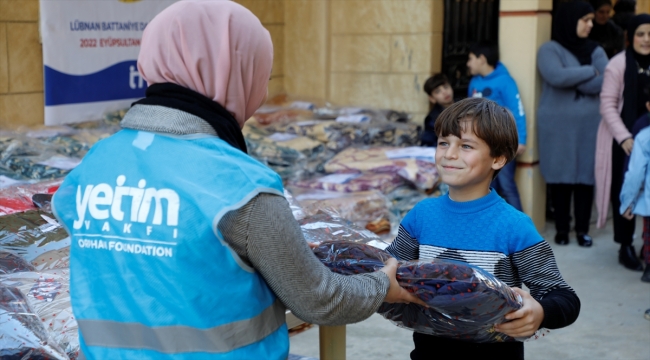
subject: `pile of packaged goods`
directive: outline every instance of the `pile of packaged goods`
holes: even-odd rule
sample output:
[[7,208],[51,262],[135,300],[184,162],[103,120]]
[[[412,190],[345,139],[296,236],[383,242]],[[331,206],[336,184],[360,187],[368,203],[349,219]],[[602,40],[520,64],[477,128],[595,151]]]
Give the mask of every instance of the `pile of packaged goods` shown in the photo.
[[69,289],[70,279],[69,275],[70,237],[51,213],[50,199],[68,173],[76,166],[93,144],[119,130],[119,122],[125,111],[108,114],[104,120],[71,125],[14,131],[0,131],[0,359],[76,359],[79,354],[78,326],[72,312]]
[[416,203],[430,196],[438,196],[446,191],[440,184],[435,165],[435,149],[418,146],[421,127],[408,122],[408,115],[396,111],[351,107],[319,106],[313,103],[302,101],[291,101],[284,97],[279,97],[262,107],[246,124],[243,130],[249,154],[278,173],[307,216],[322,210],[349,220],[359,226],[390,238],[395,235],[400,220]]
[[[396,233],[400,220],[417,202],[430,196],[439,196],[443,189],[439,186],[432,149],[417,147],[420,128],[407,122],[408,116],[397,111],[356,108],[318,107],[308,102],[290,102],[285,99],[263,107],[247,123],[243,130],[249,154],[274,170],[282,177],[286,187],[285,195],[307,241],[316,243],[337,240],[369,245],[383,249]],[[127,111],[123,110],[106,115],[103,120],[72,125],[10,131],[0,130],[0,359],[76,359],[79,354],[77,324],[71,309],[69,287],[70,238],[51,212],[50,199],[68,173],[81,162],[84,156],[96,142],[120,130],[119,122]]]

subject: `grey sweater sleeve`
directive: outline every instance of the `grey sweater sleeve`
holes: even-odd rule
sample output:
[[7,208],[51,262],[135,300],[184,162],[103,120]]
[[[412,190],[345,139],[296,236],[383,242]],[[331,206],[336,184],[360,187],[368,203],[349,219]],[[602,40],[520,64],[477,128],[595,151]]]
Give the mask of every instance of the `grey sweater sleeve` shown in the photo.
[[346,276],[333,273],[316,258],[304,239],[299,225],[293,217],[288,203],[282,196],[261,193],[240,209],[229,212],[220,221],[218,227],[225,240],[242,259],[250,264],[259,272],[276,295],[295,315],[306,322],[324,325],[339,325],[358,322],[368,318],[378,309],[386,295],[389,287],[389,279],[383,272]]

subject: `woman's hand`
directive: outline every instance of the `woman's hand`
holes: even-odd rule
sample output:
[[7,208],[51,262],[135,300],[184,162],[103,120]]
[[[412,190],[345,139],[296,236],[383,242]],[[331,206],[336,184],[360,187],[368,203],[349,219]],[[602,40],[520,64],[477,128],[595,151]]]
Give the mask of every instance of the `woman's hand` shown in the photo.
[[517,293],[522,296],[523,301],[523,305],[520,309],[510,313],[505,316],[506,320],[512,320],[505,323],[495,325],[495,330],[515,338],[528,337],[534,334],[539,328],[544,318],[544,311],[540,304],[527,292],[517,287],[511,288]]
[[632,220],[634,218],[634,214],[632,214],[632,208],[630,207],[626,209],[626,211],[622,214],[622,218],[623,217],[628,220]]
[[398,263],[395,258],[390,258],[385,264],[385,265],[380,271],[384,272],[389,277],[390,285],[386,296],[383,302],[392,303],[415,303],[423,306],[428,307],[426,303],[400,286],[396,278],[396,274]]
[[633,138],[630,138],[621,143],[622,150],[623,149],[628,157],[631,153],[633,148],[634,142]]

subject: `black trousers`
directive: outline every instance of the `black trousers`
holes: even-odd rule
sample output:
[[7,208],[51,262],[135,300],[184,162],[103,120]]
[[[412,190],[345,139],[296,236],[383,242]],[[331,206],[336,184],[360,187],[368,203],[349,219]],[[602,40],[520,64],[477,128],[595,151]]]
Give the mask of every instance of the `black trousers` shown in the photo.
[[624,178],[626,153],[614,139],[612,147],[612,174],[610,200],[612,207],[614,230],[614,241],[623,245],[631,245],[633,241],[633,237],[635,230],[635,219],[630,220],[624,219],[620,213],[620,194],[622,187]]
[[577,234],[587,234],[589,231],[589,227],[592,208],[594,195],[594,186],[581,184],[548,184],[551,191],[551,197],[554,209],[554,215],[556,230],[559,233],[569,233],[571,217],[570,210],[571,200],[573,197],[575,222],[575,229]]
[[524,360],[524,346],[523,342],[476,343],[450,339],[446,339],[420,333],[414,332],[413,337],[415,348],[410,354],[411,360],[435,360],[447,358],[454,359],[488,359],[511,360]]

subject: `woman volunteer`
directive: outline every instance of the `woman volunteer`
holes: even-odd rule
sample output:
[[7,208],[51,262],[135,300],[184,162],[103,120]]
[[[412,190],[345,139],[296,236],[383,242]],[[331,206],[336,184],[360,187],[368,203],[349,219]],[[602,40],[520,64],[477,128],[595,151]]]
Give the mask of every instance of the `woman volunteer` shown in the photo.
[[253,13],[232,1],[183,0],[172,5],[155,17],[145,29],[137,67],[149,85],[144,99],[134,104],[120,124],[125,129],[93,146],[78,168],[71,172],[53,198],[55,212],[72,237],[71,258],[71,291],[74,315],[79,324],[81,349],[87,359],[148,358],[199,359],[287,359],[289,345],[285,316],[285,306],[306,322],[331,325],[359,322],[373,314],[383,302],[421,302],[399,286],[395,278],[396,262],[392,259],[381,272],[347,277],[332,273],[319,262],[309,248],[283,194],[279,176],[247,155],[241,127],[265,100],[272,66],[273,49],[270,36]]
[[610,201],[613,208],[614,241],[620,244],[619,262],[628,269],[635,271],[642,271],[643,267],[636,255],[632,244],[635,230],[634,219],[628,220],[619,213],[620,201],[619,197],[624,178],[626,158],[630,155],[634,142],[632,131],[636,120],[647,113],[644,89],[650,82],[650,14],[640,14],[630,20],[627,31],[629,46],[626,51],[620,53],[612,58],[606,69],[603,82],[600,111],[602,119],[598,130],[595,173],[596,179],[596,203],[598,210],[598,228],[605,225]]

